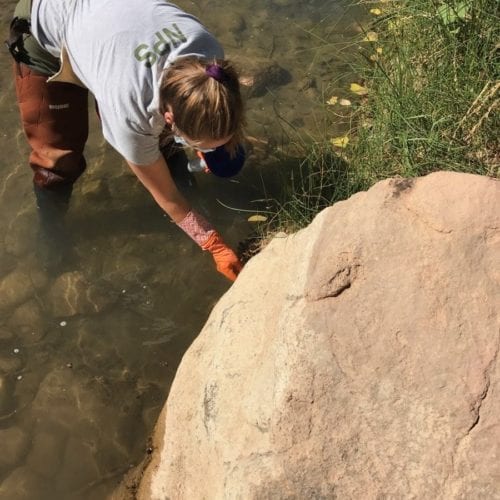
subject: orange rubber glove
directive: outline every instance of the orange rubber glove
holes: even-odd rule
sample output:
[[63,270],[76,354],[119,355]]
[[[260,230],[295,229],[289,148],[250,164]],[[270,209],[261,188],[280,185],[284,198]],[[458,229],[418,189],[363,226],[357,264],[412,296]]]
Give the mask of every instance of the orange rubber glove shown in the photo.
[[203,249],[209,251],[212,255],[216,264],[217,270],[233,282],[242,268],[242,265],[235,253],[225,244],[220,236],[209,222],[199,214],[192,209],[181,222],[176,224]]
[[242,268],[242,265],[235,253],[225,244],[220,236],[217,232],[213,232],[205,243],[200,247],[204,250],[209,251],[212,255],[216,264],[216,268],[219,272],[232,281],[234,281]]

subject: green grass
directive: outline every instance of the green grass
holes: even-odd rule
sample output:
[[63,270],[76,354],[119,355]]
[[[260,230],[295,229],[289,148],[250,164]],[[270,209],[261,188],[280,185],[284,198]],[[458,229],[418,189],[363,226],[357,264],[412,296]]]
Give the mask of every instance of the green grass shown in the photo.
[[[359,59],[352,65],[359,83],[369,90],[366,96],[349,95],[353,105],[348,114],[336,106],[327,106],[333,122],[343,120],[350,141],[345,148],[334,147],[327,135],[305,148],[302,162],[291,175],[286,192],[269,230],[295,230],[308,224],[320,210],[361,190],[367,189],[377,181],[394,176],[412,177],[424,175],[437,170],[450,170],[499,177],[499,77],[500,27],[498,1],[492,0],[415,0],[375,3],[362,0],[368,9],[377,8],[381,11],[364,30],[359,39]],[[367,32],[377,33],[377,41],[363,41]]]

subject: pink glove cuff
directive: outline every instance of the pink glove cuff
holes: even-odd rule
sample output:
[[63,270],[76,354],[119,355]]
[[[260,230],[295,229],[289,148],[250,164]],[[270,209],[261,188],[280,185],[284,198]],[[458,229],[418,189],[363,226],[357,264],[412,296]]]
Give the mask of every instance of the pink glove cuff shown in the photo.
[[182,221],[176,224],[201,247],[204,244],[215,231],[215,230],[207,220],[199,214],[192,210],[191,209]]

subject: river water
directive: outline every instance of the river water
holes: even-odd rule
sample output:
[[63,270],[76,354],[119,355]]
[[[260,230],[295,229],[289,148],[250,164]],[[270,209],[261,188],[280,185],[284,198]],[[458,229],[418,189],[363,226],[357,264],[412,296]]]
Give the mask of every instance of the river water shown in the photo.
[[[71,244],[64,260],[47,271],[39,262],[40,234],[27,157],[29,152],[20,126],[11,77],[11,61],[5,49],[0,58],[0,211],[0,495],[0,499],[105,499],[128,470],[143,459],[154,424],[182,356],[202,327],[212,307],[231,284],[216,272],[210,259],[165,217],[118,156],[103,140],[94,113],[90,114],[92,128],[86,150],[88,170],[76,185],[66,220]],[[278,175],[287,171],[286,153],[300,134],[313,136],[324,132],[324,102],[335,88],[346,84],[337,77],[348,68],[348,52],[360,12],[339,0],[258,0],[235,2],[227,0],[203,0],[178,4],[199,17],[222,40],[227,56],[239,64],[244,73],[253,62],[265,67],[271,59],[290,73],[291,81],[248,100],[248,133],[255,139],[244,172],[233,180],[222,180],[198,173],[198,189],[188,192],[195,205],[215,224],[234,248],[253,231],[247,216],[267,205],[265,198],[275,193]],[[15,1],[0,0],[0,21],[5,39]]]

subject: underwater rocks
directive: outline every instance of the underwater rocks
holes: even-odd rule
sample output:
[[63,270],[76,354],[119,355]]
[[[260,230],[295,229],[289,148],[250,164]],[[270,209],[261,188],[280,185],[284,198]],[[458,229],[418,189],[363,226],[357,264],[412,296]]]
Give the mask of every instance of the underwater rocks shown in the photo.
[[17,427],[12,427],[5,429],[0,429],[0,441],[2,444],[2,452],[0,455],[0,471],[13,466],[20,462],[28,448],[29,442],[29,438],[23,430]]
[[101,312],[116,300],[116,294],[110,294],[109,291],[87,281],[83,274],[77,271],[65,273],[59,276],[52,285],[47,296],[47,302],[55,317],[61,317],[73,316],[77,314],[91,314]]
[[0,373],[7,374],[16,372],[21,369],[22,365],[23,365],[22,361],[19,356],[16,355],[16,352],[2,352],[0,355]]
[[8,321],[8,324],[11,329],[16,332],[18,337],[22,340],[24,344],[31,344],[39,341],[44,335],[49,327],[48,320],[42,307],[39,301],[33,298],[32,298],[27,301],[15,309]]
[[255,73],[249,89],[249,97],[259,97],[264,95],[268,92],[281,86],[283,86],[291,82],[292,78],[289,72],[276,63],[274,63]]
[[17,257],[23,256],[29,253],[31,249],[35,246],[36,234],[33,230],[33,224],[32,217],[29,211],[21,210],[10,222],[9,227],[5,233],[4,242],[5,250],[10,254]]
[[13,385],[8,376],[0,373],[0,416],[8,413],[11,411],[14,404],[13,397]]
[[61,463],[64,457],[65,443],[65,439],[62,435],[55,432],[50,432],[42,430],[34,435],[32,439],[32,444],[30,452],[27,458],[27,465],[35,473],[45,477],[55,476],[61,469]]
[[34,294],[34,287],[29,274],[22,270],[16,269],[0,280],[0,311],[4,311],[12,308],[22,303]]
[[18,266],[5,275],[0,277],[0,312],[4,313],[17,307],[33,297],[38,291],[46,286],[48,282],[48,278],[46,274],[33,259],[27,259],[19,262]]
[[261,97],[269,92],[282,86],[286,85],[292,81],[292,76],[289,71],[284,68],[277,63],[271,60],[253,60],[245,66],[246,70],[240,81],[243,87],[247,89],[246,93],[249,98]]
[[7,329],[3,327],[0,327],[0,341],[6,340],[10,340],[14,337],[13,336],[12,332]]

